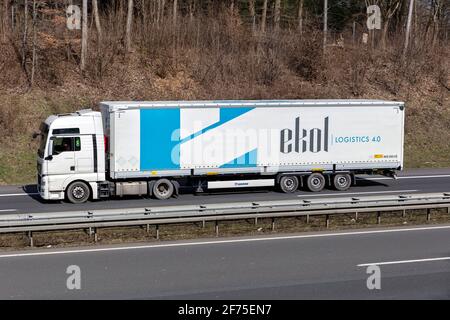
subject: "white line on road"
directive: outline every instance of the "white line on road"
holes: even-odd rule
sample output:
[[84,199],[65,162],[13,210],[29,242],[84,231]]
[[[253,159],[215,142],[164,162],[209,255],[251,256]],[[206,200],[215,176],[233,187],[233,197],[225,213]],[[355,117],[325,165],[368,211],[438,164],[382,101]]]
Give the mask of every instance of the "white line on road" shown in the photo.
[[303,195],[298,195],[298,197],[313,197],[332,196],[338,196],[351,195],[370,194],[374,194],[393,193],[397,193],[416,192],[420,190],[394,190],[392,191],[381,191],[361,192],[341,193],[329,193],[313,195],[309,195],[301,194]]
[[0,197],[7,197],[22,196],[37,195],[39,195],[39,193],[19,193],[15,194],[0,194]]
[[[438,178],[446,178],[450,177],[450,175],[424,175],[420,176],[398,176],[397,179],[419,179]],[[357,180],[394,180],[393,178],[387,177],[366,178],[364,178],[358,177]]]
[[450,257],[439,257],[437,258],[431,258],[421,259],[407,260],[393,261],[381,262],[369,263],[359,264],[356,266],[361,267],[365,267],[373,265],[379,265],[377,266],[383,265],[402,264],[411,263],[426,262],[437,261],[450,260]]
[[225,240],[205,241],[189,242],[173,243],[149,245],[134,246],[101,248],[89,249],[80,249],[61,251],[46,251],[26,253],[20,253],[0,255],[0,258],[6,258],[54,255],[98,252],[121,251],[126,250],[149,249],[156,248],[179,247],[192,246],[209,245],[230,244],[235,243],[252,242],[265,241],[286,240],[312,238],[329,237],[348,236],[374,234],[393,233],[398,232],[421,231],[450,229],[450,225],[443,225],[445,226],[422,227],[391,229],[347,232],[327,233],[304,235],[283,236],[273,237],[249,238]]
[[0,212],[8,212],[17,211],[17,209],[4,209],[0,210]]

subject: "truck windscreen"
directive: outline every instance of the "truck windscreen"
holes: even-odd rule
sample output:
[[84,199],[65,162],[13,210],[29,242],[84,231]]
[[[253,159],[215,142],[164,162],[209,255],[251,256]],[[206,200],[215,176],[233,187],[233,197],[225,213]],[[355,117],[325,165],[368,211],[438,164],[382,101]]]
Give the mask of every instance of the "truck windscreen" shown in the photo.
[[40,145],[38,151],[38,153],[39,157],[43,158],[44,156],[47,139],[49,131],[49,128],[47,124],[43,123],[41,123],[40,128]]

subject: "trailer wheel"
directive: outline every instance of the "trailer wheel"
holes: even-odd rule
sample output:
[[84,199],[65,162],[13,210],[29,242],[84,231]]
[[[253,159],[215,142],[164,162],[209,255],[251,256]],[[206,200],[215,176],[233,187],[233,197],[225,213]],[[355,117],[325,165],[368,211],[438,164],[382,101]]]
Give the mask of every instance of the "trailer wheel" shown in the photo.
[[340,173],[342,174],[336,174],[333,178],[333,186],[336,190],[341,191],[345,191],[349,189],[351,185],[352,181],[350,174],[346,174]]
[[316,173],[313,173],[307,177],[307,187],[309,191],[316,192],[322,191],[325,186],[326,182],[325,177],[320,173]]
[[158,199],[163,200],[168,199],[173,195],[174,191],[174,185],[167,179],[158,179],[154,184],[152,190],[153,195]]
[[89,199],[90,195],[90,190],[89,186],[85,183],[81,181],[76,181],[71,184],[67,189],[67,197],[69,201],[76,204],[79,203],[83,203],[87,201]]
[[282,176],[279,182],[279,186],[282,192],[283,191],[285,193],[291,193],[295,192],[298,188],[299,184],[299,181],[297,177],[295,176]]

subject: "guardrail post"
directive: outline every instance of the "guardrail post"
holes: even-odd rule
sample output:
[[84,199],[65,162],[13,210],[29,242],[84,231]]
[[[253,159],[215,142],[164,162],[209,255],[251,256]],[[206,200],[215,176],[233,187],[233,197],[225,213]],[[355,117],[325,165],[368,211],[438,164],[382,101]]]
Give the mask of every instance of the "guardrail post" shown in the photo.
[[377,224],[380,224],[381,222],[381,213],[379,210],[377,213]]
[[34,246],[33,235],[32,231],[30,231],[28,232],[28,236],[30,243],[30,247],[33,247]]
[[426,217],[427,221],[430,221],[431,215],[431,209],[429,208],[425,211],[427,211],[427,216]]
[[406,209],[403,209],[402,214],[402,218],[405,218],[406,216]]
[[216,237],[220,236],[219,235],[219,227],[217,219],[215,222],[215,229]]
[[206,226],[206,222],[204,219],[202,222],[202,228],[204,229]]
[[148,223],[146,226],[146,233],[149,234],[150,232],[150,226]]
[[272,231],[275,231],[275,218],[272,218]]
[[355,212],[355,222],[358,221],[358,212]]
[[97,242],[98,240],[98,236],[97,229],[95,226],[94,231],[94,242]]
[[156,240],[159,240],[160,239],[159,226],[157,223],[156,228]]
[[255,217],[255,225],[259,224],[258,223],[258,217]]
[[447,214],[450,214],[450,207],[447,207]]
[[309,224],[309,214],[307,214],[306,217],[306,224]]
[[329,216],[327,213],[326,218],[326,226],[327,230],[329,228],[330,218],[329,220]]

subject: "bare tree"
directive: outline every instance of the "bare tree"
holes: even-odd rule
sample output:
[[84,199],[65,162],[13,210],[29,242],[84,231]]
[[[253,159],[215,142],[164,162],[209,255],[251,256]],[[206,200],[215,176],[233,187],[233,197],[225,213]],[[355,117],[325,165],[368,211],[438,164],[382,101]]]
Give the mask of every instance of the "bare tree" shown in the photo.
[[442,12],[443,3],[442,0],[434,0],[432,4],[432,13],[433,27],[432,46],[433,48],[436,45],[439,33],[439,19]]
[[383,22],[383,27],[381,37],[381,44],[383,49],[386,48],[386,43],[387,33],[389,29],[391,19],[399,8],[402,1],[403,0],[389,0],[385,2],[385,12]]
[[303,31],[303,12],[304,0],[299,0],[298,15],[298,30],[301,35]]
[[27,46],[28,32],[28,0],[24,0],[24,26],[22,42],[22,50],[21,54],[22,62],[21,60],[22,67],[25,71],[26,65]]
[[32,32],[33,36],[32,47],[32,66],[31,75],[30,86],[31,88],[34,84],[35,75],[37,60],[36,46],[37,46],[36,28],[37,20],[37,7],[36,0],[33,0],[33,4],[32,23]]
[[264,0],[263,4],[263,8],[261,20],[261,32],[263,33],[265,32],[266,24],[267,10],[268,0]]
[[274,13],[274,22],[275,30],[278,31],[280,27],[280,23],[281,9],[281,0],[275,0]]
[[403,53],[403,57],[405,57],[408,49],[410,34],[412,17],[414,5],[414,0],[410,0],[408,16],[406,30],[404,46]]
[[177,0],[173,0],[173,23],[174,27],[176,27],[177,21],[177,9],[178,5]]
[[102,32],[100,20],[98,10],[98,4],[97,0],[92,0],[93,13],[95,21],[95,23],[98,35],[99,41],[100,42],[102,38]]
[[327,36],[328,12],[328,0],[324,0],[324,10],[323,27],[323,49],[325,50],[327,43]]
[[133,6],[134,8],[133,0],[128,0],[127,23],[126,21],[126,48],[129,53],[131,50],[131,33],[132,29],[133,11]]
[[82,17],[82,35],[81,56],[81,70],[85,72],[86,66],[87,50],[88,50],[87,46],[88,46],[88,12],[87,8],[88,4],[87,5],[87,0],[83,0]]
[[249,12],[252,22],[252,33],[254,34],[256,30],[256,15],[255,4],[255,0],[248,0]]
[[3,42],[5,42],[7,37],[7,35],[9,28],[9,0],[5,0],[3,1],[2,23],[2,36]]

